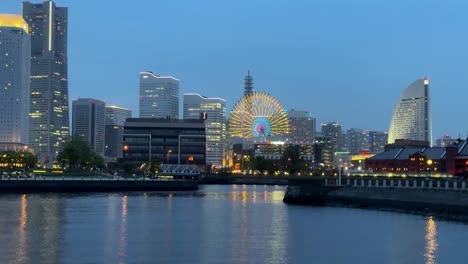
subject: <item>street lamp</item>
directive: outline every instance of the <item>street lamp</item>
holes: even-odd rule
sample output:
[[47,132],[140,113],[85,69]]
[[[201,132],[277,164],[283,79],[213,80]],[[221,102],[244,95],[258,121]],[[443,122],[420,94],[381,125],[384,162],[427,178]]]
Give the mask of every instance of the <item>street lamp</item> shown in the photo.
[[432,170],[431,166],[433,163],[434,162],[430,159],[427,160],[427,164],[429,167],[428,168],[430,172],[430,176],[432,176]]
[[167,153],[167,164],[169,164],[170,154],[172,153],[172,149],[169,149]]

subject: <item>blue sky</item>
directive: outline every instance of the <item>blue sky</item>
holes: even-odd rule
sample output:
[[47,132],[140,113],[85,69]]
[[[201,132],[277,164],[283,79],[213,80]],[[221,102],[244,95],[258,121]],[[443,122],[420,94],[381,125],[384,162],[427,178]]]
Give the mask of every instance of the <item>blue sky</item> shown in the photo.
[[[58,6],[69,6],[69,98],[91,97],[131,109],[138,115],[138,99],[139,71],[150,70],[161,75],[173,75],[181,80],[181,95],[186,92],[195,92],[212,97],[221,97],[228,101],[228,112],[243,93],[243,76],[249,68],[255,80],[254,90],[268,92],[278,98],[287,109],[310,110],[319,122],[338,121],[346,128],[362,128],[372,130],[387,130],[394,106],[399,95],[412,81],[427,75],[431,80],[432,108],[434,139],[444,134],[467,136],[468,124],[463,117],[468,113],[464,99],[468,94],[468,33],[467,1],[445,0],[406,1],[370,0],[241,0],[233,1],[199,0],[80,1],[76,0],[56,0]],[[0,5],[0,13],[21,13],[21,0],[4,0]]]

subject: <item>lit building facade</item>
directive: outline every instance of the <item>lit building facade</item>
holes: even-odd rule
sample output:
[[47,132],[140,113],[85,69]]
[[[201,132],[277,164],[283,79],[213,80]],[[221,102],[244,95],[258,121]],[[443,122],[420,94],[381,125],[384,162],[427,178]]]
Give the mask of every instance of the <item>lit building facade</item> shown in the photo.
[[57,7],[53,1],[45,1],[39,4],[33,4],[29,2],[23,2],[23,18],[29,25],[31,40],[31,60],[30,131],[29,139],[30,145],[38,156],[41,163],[50,165],[69,137],[70,133],[68,91],[68,70],[67,47],[68,9],[64,7]]
[[369,143],[369,152],[374,153],[378,153],[383,152],[388,141],[388,132],[386,131],[369,131],[368,139]]
[[223,165],[223,156],[225,155],[226,147],[226,139],[227,135],[226,124],[226,102],[224,99],[216,98],[210,98],[193,93],[186,93],[183,98],[183,114],[184,120],[191,119],[204,119],[206,127],[206,140],[207,144],[206,151],[206,165],[213,165],[219,167]]
[[104,157],[105,126],[105,103],[96,99],[86,98],[81,98],[72,102],[73,111],[72,112],[72,133],[73,137],[79,137],[90,144],[90,145],[96,152],[96,153]]
[[444,147],[431,147],[403,146],[402,147],[390,149],[365,160],[366,169],[374,172],[389,173],[398,173],[414,175],[429,175],[433,173],[444,173],[461,176],[468,176],[468,140],[459,139],[451,145]]
[[430,108],[429,85],[429,80],[425,77],[414,82],[403,92],[399,98],[390,123],[388,142],[390,144],[394,143],[396,139],[408,139],[426,141],[432,145],[432,129]]
[[122,136],[125,122],[127,118],[131,118],[132,114],[131,110],[124,108],[116,106],[105,106],[105,145],[104,156],[112,160],[115,160],[122,157]]
[[292,109],[293,110],[288,111],[288,117],[290,122],[291,128],[289,136],[288,134],[288,139],[289,143],[302,145],[303,144],[313,144],[315,139],[316,119],[312,116],[310,112],[306,111],[300,111]]
[[147,71],[140,73],[140,86],[139,109],[139,118],[165,118],[178,119],[179,107],[179,80],[170,76],[161,76],[157,75],[152,72]]
[[206,162],[206,138],[205,125],[202,119],[192,120],[164,119],[144,118],[129,118],[125,123],[123,137],[123,156],[122,160],[134,163],[140,166],[149,162],[153,162],[169,164],[193,164],[197,165],[204,170]]
[[342,131],[342,126],[340,123],[334,122],[329,122],[327,123],[322,123],[321,126],[321,132],[322,136],[331,138],[333,142],[335,151],[337,150],[341,150],[344,146]]
[[16,145],[24,147],[29,143],[29,117],[30,103],[29,99],[30,95],[30,57],[31,49],[30,44],[31,40],[28,31],[28,25],[20,15],[0,14],[0,145]]

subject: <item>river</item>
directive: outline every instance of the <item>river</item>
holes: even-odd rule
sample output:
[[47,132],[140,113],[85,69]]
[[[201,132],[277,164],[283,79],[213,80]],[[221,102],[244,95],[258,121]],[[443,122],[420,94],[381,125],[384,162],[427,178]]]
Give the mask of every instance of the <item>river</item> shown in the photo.
[[282,202],[285,186],[241,185],[204,185],[196,192],[153,192],[62,194],[9,194],[0,196],[0,263],[427,263],[466,263],[468,259],[468,224],[438,220],[431,217],[371,210],[287,205]]

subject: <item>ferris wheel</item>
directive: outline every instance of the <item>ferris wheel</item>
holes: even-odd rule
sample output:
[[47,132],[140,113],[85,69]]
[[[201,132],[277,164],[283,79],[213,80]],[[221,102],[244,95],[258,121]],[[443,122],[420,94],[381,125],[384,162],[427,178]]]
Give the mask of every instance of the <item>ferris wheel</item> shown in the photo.
[[252,94],[244,95],[235,105],[230,115],[229,124],[229,132],[231,137],[251,138],[254,137],[264,137],[280,135],[286,135],[289,131],[289,120],[287,114],[283,106],[276,98],[265,92],[253,92]]

